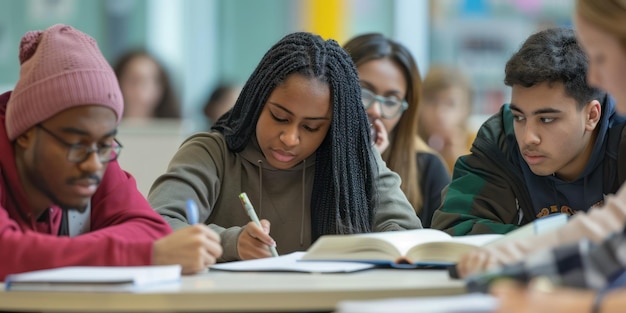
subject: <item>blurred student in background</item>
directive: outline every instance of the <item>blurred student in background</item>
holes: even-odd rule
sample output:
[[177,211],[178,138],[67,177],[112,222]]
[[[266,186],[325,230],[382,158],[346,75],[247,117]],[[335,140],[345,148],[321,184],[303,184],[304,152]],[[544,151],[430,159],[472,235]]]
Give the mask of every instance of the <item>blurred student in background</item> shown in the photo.
[[402,180],[401,188],[411,203],[425,228],[430,226],[432,215],[441,203],[441,192],[450,180],[449,174],[440,156],[433,152],[417,135],[418,123],[418,110],[421,94],[421,78],[415,61],[406,47],[380,34],[372,33],[354,37],[344,45],[356,66],[360,81],[362,102],[374,130],[373,141],[389,168],[399,174]]
[[[560,264],[565,265],[566,270],[556,274],[555,280],[563,282],[575,277],[587,280],[586,286],[594,290],[573,289],[560,287],[545,291],[541,288],[525,287],[511,282],[496,284],[492,291],[502,303],[498,312],[507,313],[573,312],[614,313],[623,312],[626,305],[624,272],[626,264],[623,252],[626,247],[626,187],[622,186],[616,195],[607,198],[604,208],[593,209],[588,215],[579,215],[564,227],[570,230],[569,237],[559,236],[560,241],[552,242],[550,246],[587,237],[582,242],[542,253],[550,258],[560,253],[556,267],[552,262],[535,264],[532,268],[539,268],[543,274],[546,268],[554,269],[563,268]],[[616,99],[617,109],[620,114],[626,114],[626,28],[623,22],[626,18],[626,2],[616,0],[578,0],[574,17],[575,30],[580,44],[588,56],[589,68],[587,79],[590,85],[604,89]],[[535,238],[536,243],[546,238]],[[540,255],[532,258],[541,259]],[[600,243],[595,245],[588,241]]]
[[153,56],[144,50],[132,50],[122,56],[114,66],[114,70],[119,82],[125,102],[124,118],[140,119],[159,118],[181,118],[181,111],[179,101],[175,93],[168,74],[166,70],[160,62]]
[[203,108],[203,112],[207,119],[210,128],[223,115],[233,107],[238,97],[241,89],[238,85],[223,83],[217,86],[211,93],[206,103]]
[[423,95],[419,110],[418,130],[421,138],[444,158],[450,174],[452,173],[454,164],[459,156],[469,153],[469,149],[475,137],[475,131],[468,128],[469,118],[472,111],[473,91],[470,81],[467,76],[459,70],[441,65],[434,65],[429,70],[423,82]]

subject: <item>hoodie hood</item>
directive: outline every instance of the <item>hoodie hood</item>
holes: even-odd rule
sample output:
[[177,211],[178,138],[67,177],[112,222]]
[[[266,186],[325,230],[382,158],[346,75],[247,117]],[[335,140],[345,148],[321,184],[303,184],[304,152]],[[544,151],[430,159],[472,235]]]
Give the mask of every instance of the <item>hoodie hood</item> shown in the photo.
[[599,129],[591,156],[586,167],[577,180],[587,176],[597,169],[602,163],[605,157],[605,153],[607,146],[607,138],[609,129],[617,124],[621,123],[624,119],[617,114],[615,107],[615,102],[613,98],[607,95],[606,94],[601,103],[602,113],[601,118],[597,126]]
[[[29,205],[26,197],[22,188],[9,184],[8,182],[20,181],[16,161],[14,155],[14,149],[13,144],[8,138],[6,130],[6,116],[7,104],[11,95],[10,91],[0,95],[0,151],[3,151],[0,154],[0,179],[4,179],[7,181],[4,184],[21,208],[22,209],[16,212],[24,219],[20,222],[31,223],[31,227],[34,227],[34,222],[28,217],[32,214],[32,210]],[[5,201],[1,195],[0,196],[0,200]]]

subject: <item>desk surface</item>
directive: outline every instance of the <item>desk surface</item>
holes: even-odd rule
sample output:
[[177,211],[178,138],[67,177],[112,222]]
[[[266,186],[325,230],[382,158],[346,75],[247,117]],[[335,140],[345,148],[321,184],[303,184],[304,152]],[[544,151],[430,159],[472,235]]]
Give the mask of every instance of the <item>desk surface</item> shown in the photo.
[[259,273],[236,273],[213,271],[193,276],[185,276],[179,284],[164,286],[138,293],[78,293],[44,292],[4,292],[4,285],[0,285],[0,311],[79,312],[188,312],[192,311],[213,312],[236,312],[321,311],[332,311],[339,300],[359,300],[395,297],[407,297],[461,294],[465,292],[463,282],[449,279],[446,270],[408,270],[378,269],[346,274]]

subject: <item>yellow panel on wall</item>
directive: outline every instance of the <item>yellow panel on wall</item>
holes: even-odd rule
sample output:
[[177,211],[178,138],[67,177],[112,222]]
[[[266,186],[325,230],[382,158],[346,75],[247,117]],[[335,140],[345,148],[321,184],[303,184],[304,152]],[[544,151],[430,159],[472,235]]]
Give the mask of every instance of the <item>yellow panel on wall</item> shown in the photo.
[[320,35],[325,39],[334,39],[340,43],[345,39],[346,31],[346,26],[349,21],[346,8],[346,0],[305,0],[302,9],[302,19],[305,23],[304,27],[306,31],[312,32]]

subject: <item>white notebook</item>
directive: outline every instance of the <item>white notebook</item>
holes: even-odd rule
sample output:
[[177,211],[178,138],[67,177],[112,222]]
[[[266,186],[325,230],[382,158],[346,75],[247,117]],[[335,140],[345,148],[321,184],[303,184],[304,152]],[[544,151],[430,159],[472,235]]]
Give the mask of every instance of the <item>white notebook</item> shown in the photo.
[[411,298],[395,298],[379,300],[351,301],[338,302],[335,313],[437,313],[489,313],[495,311],[498,305],[497,299],[490,295],[473,293],[475,294],[468,294],[452,296],[421,297]]
[[217,264],[210,267],[214,270],[230,271],[251,272],[291,272],[314,273],[341,273],[354,272],[374,268],[373,264],[360,263],[354,262],[301,262],[300,260],[305,252],[294,252],[289,254],[276,257],[232,262]]
[[129,292],[138,291],[146,287],[166,283],[179,282],[181,275],[181,265],[169,265],[165,266],[142,266],[120,267],[66,267],[8,275],[5,282],[6,291],[48,291],[71,292]]

